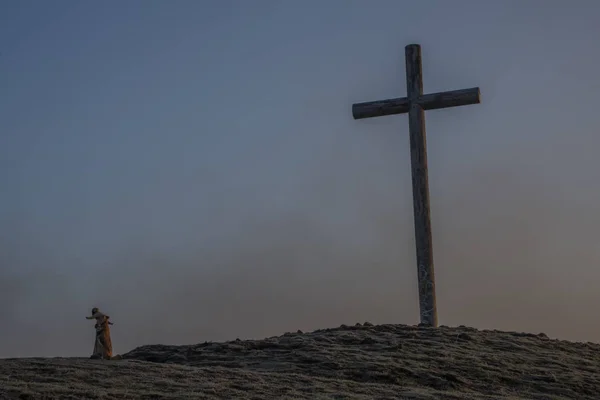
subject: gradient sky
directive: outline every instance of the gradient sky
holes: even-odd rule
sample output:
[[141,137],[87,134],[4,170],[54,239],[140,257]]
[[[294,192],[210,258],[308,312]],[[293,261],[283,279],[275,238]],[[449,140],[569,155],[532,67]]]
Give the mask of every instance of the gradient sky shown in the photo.
[[202,0],[56,1],[4,0],[0,3],[0,234],[0,357],[35,356],[89,356],[93,347],[93,323],[84,319],[94,305],[112,316],[115,353],[152,343],[178,344],[268,336],[362,322],[417,324],[418,312],[407,115],[353,121],[351,103],[405,96],[404,45],[422,44],[425,92],[481,87],[482,104],[426,112],[439,324],[536,332],[569,340],[600,341],[600,319],[594,309],[600,302],[600,77],[600,2],[593,0],[448,1],[350,0],[305,1],[271,0]]

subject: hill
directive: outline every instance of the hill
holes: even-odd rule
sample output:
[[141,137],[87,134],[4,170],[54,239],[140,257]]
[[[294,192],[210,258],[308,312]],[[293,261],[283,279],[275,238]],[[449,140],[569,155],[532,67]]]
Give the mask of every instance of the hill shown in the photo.
[[238,340],[222,343],[204,343],[184,346],[150,345],[139,347],[124,355],[122,360],[101,361],[81,358],[33,359],[0,359],[0,399],[10,399],[59,398],[118,399],[276,399],[473,399],[600,399],[600,345],[591,343],[576,343],[549,339],[546,335],[478,330],[465,327],[436,329],[410,326],[357,324],[307,333],[297,332],[260,340]]

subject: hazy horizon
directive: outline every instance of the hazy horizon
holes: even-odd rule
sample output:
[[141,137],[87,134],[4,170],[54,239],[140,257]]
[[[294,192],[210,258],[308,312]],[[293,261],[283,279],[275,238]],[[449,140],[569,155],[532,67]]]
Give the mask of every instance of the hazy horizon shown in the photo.
[[88,356],[92,350],[93,323],[84,319],[95,305],[112,317],[114,353],[122,353],[144,344],[177,344],[269,336],[359,322],[417,324],[418,310],[407,115],[354,121],[351,114],[352,103],[405,96],[404,46],[413,42],[422,45],[425,93],[480,86],[482,104],[426,112],[427,139],[439,324],[544,333],[563,339],[600,342],[600,320],[587,310],[600,301],[600,248],[597,244],[600,218],[600,160],[595,156],[600,144],[600,91],[599,2],[580,0],[575,8],[560,0],[419,2],[339,0],[320,2],[204,0],[101,2],[5,0],[0,5],[0,234],[0,357],[51,356]]

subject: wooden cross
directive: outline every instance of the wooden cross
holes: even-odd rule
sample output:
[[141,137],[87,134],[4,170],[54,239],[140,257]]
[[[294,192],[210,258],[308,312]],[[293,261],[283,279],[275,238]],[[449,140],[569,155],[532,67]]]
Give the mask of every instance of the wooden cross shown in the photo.
[[419,295],[420,321],[422,325],[437,327],[437,314],[430,211],[426,141],[424,110],[431,110],[480,103],[480,91],[478,87],[467,89],[427,94],[423,95],[422,62],[420,45],[412,44],[405,47],[407,97],[353,104],[352,111],[354,119],[360,119],[405,113],[409,113],[409,126],[414,216]]

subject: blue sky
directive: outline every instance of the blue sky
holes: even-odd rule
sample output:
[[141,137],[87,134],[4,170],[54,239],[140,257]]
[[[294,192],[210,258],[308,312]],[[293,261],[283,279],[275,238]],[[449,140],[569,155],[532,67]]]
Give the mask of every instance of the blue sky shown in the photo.
[[405,96],[404,45],[422,44],[425,92],[480,87],[483,104],[426,112],[439,319],[442,324],[543,332],[571,340],[599,340],[600,324],[589,317],[588,304],[597,304],[600,256],[596,233],[600,231],[599,148],[599,2],[579,0],[576,7],[561,1],[425,1],[417,3],[387,0],[269,1],[175,1],[139,0],[98,2],[5,0],[0,5],[0,269],[0,316],[8,328],[0,332],[0,356],[87,355],[92,348],[90,324],[82,318],[96,305],[115,319],[113,339],[117,353],[145,343],[184,343],[273,335],[296,329],[308,330],[368,320],[374,323],[418,323],[407,115],[353,121],[351,103]]

